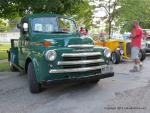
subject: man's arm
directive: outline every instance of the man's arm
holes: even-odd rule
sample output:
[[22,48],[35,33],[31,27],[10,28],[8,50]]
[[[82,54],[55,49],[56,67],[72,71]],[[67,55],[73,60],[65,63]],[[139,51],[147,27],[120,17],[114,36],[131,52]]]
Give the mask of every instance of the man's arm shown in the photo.
[[130,36],[130,38],[135,38],[140,36],[141,34],[142,36],[142,30],[141,29],[137,29],[134,34],[133,32]]

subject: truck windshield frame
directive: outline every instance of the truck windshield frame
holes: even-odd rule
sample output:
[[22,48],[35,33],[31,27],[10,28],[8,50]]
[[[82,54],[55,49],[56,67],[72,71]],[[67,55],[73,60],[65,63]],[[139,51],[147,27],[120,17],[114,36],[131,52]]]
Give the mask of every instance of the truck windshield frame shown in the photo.
[[31,29],[33,33],[49,33],[53,34],[58,33],[63,33],[70,34],[77,33],[77,29],[76,25],[74,21],[70,19],[58,17],[59,18],[55,17],[39,17],[32,19],[31,24]]

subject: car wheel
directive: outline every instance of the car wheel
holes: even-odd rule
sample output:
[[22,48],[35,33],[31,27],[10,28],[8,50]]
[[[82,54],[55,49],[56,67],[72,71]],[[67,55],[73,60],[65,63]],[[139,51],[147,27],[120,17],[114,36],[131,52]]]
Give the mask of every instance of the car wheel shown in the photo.
[[34,66],[32,62],[30,62],[28,66],[28,71],[27,71],[29,86],[29,90],[30,88],[31,93],[37,93],[41,92],[41,84],[39,83],[38,82],[36,78],[36,76]]
[[111,59],[113,64],[119,64],[121,59],[120,53],[118,52],[113,52],[111,55]]
[[140,49],[139,53],[139,57],[140,61],[144,61],[146,57],[146,53],[145,50],[141,49]]

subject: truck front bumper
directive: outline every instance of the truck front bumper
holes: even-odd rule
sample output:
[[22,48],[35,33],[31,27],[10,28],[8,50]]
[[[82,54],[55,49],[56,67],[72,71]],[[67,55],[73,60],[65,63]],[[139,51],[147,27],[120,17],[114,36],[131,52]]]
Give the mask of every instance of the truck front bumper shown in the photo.
[[55,69],[49,70],[49,74],[54,74],[63,73],[67,73],[80,72],[92,71],[96,70],[100,70],[101,73],[104,74],[102,73],[112,72],[113,71],[113,67],[110,65],[100,65],[100,66],[86,67],[79,68],[67,69]]
[[45,85],[47,86],[48,85],[62,83],[71,83],[82,82],[86,82],[97,79],[101,79],[110,77],[114,76],[114,72],[108,72],[110,73],[98,74],[87,76],[78,77],[70,78],[69,77],[64,79],[57,79],[44,81],[43,80],[42,85],[46,86]]

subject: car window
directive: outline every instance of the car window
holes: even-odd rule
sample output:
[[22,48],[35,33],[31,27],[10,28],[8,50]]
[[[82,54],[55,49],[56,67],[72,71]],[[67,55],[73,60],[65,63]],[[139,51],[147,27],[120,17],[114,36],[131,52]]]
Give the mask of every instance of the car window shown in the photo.
[[58,18],[59,25],[60,29],[60,31],[65,32],[72,33],[77,32],[77,29],[75,24],[74,21],[73,21],[69,19],[62,18]]
[[57,22],[55,17],[38,17],[40,18],[36,18],[32,20],[32,31],[35,32],[51,32],[58,31],[58,27]]

